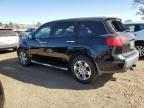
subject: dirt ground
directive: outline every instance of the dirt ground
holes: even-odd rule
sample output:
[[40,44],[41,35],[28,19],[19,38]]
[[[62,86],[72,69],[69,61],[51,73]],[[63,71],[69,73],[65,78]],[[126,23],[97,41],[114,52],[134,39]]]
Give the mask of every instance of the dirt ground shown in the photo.
[[137,68],[133,71],[128,71],[124,73],[108,74],[102,76],[94,83],[86,85],[81,84],[72,79],[70,72],[55,69],[34,64],[30,67],[23,67],[19,65],[17,57],[15,52],[9,52],[5,51],[0,53],[0,79],[3,84],[5,93],[6,101],[5,107],[8,108],[144,108],[144,60],[140,60],[137,65]]

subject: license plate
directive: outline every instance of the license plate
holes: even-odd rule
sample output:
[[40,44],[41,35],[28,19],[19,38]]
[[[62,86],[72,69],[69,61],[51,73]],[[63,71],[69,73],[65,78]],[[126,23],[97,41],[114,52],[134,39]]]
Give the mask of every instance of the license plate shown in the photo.
[[130,48],[132,49],[136,48],[135,47],[133,40],[131,43],[130,41]]

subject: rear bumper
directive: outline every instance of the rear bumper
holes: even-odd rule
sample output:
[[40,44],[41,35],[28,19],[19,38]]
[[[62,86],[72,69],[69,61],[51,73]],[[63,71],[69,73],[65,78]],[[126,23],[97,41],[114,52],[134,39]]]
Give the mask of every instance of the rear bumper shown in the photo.
[[17,48],[17,45],[19,44],[10,44],[8,45],[0,45],[0,50],[13,48]]
[[117,55],[115,56],[115,60],[113,61],[105,61],[102,63],[96,63],[96,65],[98,69],[98,71],[100,75],[106,73],[114,73],[123,72],[127,71],[127,70],[132,68],[136,66],[136,64],[139,59],[139,53],[136,49],[131,55],[127,56],[125,56],[121,54],[122,55]]
[[125,59],[125,63],[123,69],[124,71],[131,68],[133,65],[137,65],[136,64],[139,59],[139,53],[137,53],[139,52],[135,53],[132,57]]

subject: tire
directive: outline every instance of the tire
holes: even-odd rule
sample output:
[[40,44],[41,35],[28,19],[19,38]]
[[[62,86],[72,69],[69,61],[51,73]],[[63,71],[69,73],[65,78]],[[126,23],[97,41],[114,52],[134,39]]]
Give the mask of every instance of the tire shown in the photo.
[[142,58],[144,57],[144,43],[137,43],[136,45],[136,49],[137,49],[139,53],[139,57]]
[[97,79],[98,75],[98,73],[95,65],[90,58],[89,58],[85,56],[76,56],[78,57],[73,57],[71,60],[70,67],[72,74],[74,78],[75,79],[79,82],[85,84],[87,84],[93,82]]
[[26,50],[22,49],[21,48],[18,52],[18,56],[20,64],[23,66],[30,66],[31,65],[31,61],[29,56],[28,55]]
[[17,51],[17,48],[13,48],[13,51]]

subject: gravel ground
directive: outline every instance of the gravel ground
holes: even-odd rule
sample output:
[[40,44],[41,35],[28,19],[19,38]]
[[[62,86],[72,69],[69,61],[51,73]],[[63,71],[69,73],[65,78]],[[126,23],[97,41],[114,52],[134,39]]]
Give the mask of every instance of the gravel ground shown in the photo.
[[0,52],[0,79],[3,84],[5,93],[6,101],[5,107],[8,108],[144,108],[144,61],[140,60],[137,65],[137,68],[133,71],[128,71],[124,73],[106,74],[102,76],[94,83],[86,85],[81,84],[72,79],[70,72],[55,69],[34,64],[30,67],[24,67],[20,66],[17,59],[16,52],[2,51],[4,52]]

